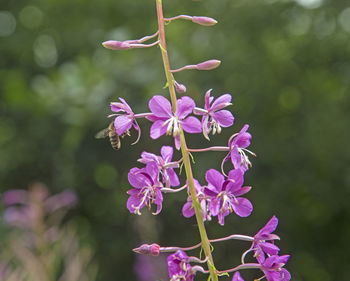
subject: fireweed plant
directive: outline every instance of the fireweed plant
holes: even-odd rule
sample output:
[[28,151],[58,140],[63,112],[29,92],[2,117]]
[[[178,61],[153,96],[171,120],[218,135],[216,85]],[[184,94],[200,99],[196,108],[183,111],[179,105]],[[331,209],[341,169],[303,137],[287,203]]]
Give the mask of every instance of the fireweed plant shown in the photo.
[[[158,31],[153,34],[137,40],[117,41],[112,40],[102,43],[104,47],[113,50],[125,50],[158,46],[161,52],[170,99],[160,95],[153,96],[148,103],[150,112],[135,114],[129,105],[123,98],[111,103],[111,109],[114,113],[108,116],[114,118],[114,127],[118,135],[129,134],[129,130],[133,128],[138,134],[137,143],[141,133],[138,123],[139,118],[151,120],[150,139],[157,139],[164,135],[171,136],[174,140],[174,147],[182,152],[181,160],[173,160],[173,146],[162,146],[159,156],[148,152],[142,152],[139,162],[143,164],[141,168],[133,167],[128,174],[128,181],[133,188],[128,191],[127,209],[132,213],[140,215],[144,207],[150,208],[154,205],[154,216],[162,211],[163,194],[185,191],[189,195],[181,210],[186,219],[195,215],[201,240],[199,244],[187,248],[175,247],[162,247],[157,244],[144,244],[133,250],[137,253],[156,256],[163,252],[171,252],[167,259],[170,281],[193,280],[197,272],[209,275],[208,280],[217,281],[219,276],[234,273],[232,281],[243,281],[240,271],[248,269],[261,270],[262,276],[258,280],[265,278],[269,281],[288,281],[292,277],[284,267],[290,255],[279,255],[279,248],[273,243],[280,238],[274,233],[279,220],[274,216],[253,236],[234,234],[224,238],[208,239],[204,223],[216,217],[220,225],[224,225],[225,217],[233,213],[240,217],[249,217],[253,208],[251,202],[244,197],[252,188],[244,185],[244,175],[251,166],[249,156],[255,154],[248,149],[251,139],[248,125],[244,125],[242,129],[230,137],[227,146],[213,146],[202,149],[189,148],[186,142],[185,133],[202,133],[205,138],[209,140],[209,135],[219,134],[223,129],[233,125],[234,117],[227,107],[231,105],[231,94],[224,94],[215,98],[210,89],[205,94],[203,108],[197,107],[191,96],[177,96],[186,92],[186,87],[175,80],[174,73],[190,69],[203,70],[213,70],[221,64],[219,60],[214,59],[176,69],[170,67],[165,34],[165,24],[181,19],[205,26],[213,26],[218,22],[210,17],[181,15],[164,19],[161,0],[156,0]],[[242,240],[247,242],[249,248],[242,254],[241,263],[230,269],[218,270],[212,257],[213,243],[229,240]],[[206,183],[202,185],[193,176],[191,165],[191,153],[204,152],[208,151],[222,151],[227,152],[219,169],[209,169],[205,174]],[[188,251],[201,247],[204,253],[202,259],[188,255]],[[182,186],[177,173],[182,164],[186,174],[186,181]],[[256,263],[248,263],[244,260],[249,253],[256,259]],[[232,167],[228,173],[224,173],[224,165]],[[154,42],[148,44],[144,43],[152,38]],[[202,264],[207,263],[207,270]]]

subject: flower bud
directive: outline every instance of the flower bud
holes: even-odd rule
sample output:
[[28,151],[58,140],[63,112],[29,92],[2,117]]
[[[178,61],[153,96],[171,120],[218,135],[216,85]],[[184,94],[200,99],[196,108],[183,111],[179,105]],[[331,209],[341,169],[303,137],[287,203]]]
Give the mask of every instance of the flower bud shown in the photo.
[[108,49],[115,50],[122,50],[131,49],[132,47],[129,43],[120,41],[109,40],[102,43],[103,46]]
[[148,244],[142,244],[140,247],[133,249],[133,251],[139,254],[147,255],[158,256],[160,252],[160,246],[158,244],[154,243],[150,245]]
[[174,85],[177,93],[182,94],[186,92],[186,86],[175,81]]
[[192,20],[192,22],[205,26],[211,26],[216,24],[218,22],[214,19],[209,17],[199,16],[193,16],[191,20]]
[[204,62],[203,62],[196,65],[197,70],[211,70],[217,68],[221,63],[221,61],[217,60],[209,60]]

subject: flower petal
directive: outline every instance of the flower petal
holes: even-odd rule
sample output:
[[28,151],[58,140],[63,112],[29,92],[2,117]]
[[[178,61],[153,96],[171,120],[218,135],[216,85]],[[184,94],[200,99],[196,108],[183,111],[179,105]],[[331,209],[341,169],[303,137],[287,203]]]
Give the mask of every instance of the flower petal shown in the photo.
[[162,209],[163,196],[161,191],[157,187],[156,191],[156,195],[155,195],[156,197],[154,203],[155,203],[157,207],[156,212],[155,212],[151,214],[156,215],[160,213]]
[[165,163],[171,162],[171,161],[173,154],[173,147],[169,146],[162,146],[161,151],[161,155],[164,160]]
[[200,121],[196,118],[192,116],[190,116],[182,121],[181,123],[183,130],[187,132],[188,133],[201,133],[202,131],[202,126]]
[[213,97],[210,97],[210,96],[212,89],[210,89],[206,92],[205,97],[205,105],[204,105],[206,110],[209,110],[210,106],[211,101],[212,103]]
[[267,223],[264,227],[260,229],[256,236],[260,239],[265,240],[264,238],[273,232],[277,228],[278,224],[278,220],[276,216],[273,216]]
[[149,162],[153,162],[151,161],[157,162],[157,160],[158,160],[156,155],[145,151],[141,153],[141,157],[142,158],[138,159],[138,162],[140,162],[144,164],[148,163]]
[[162,125],[164,124],[164,121],[160,120],[159,120],[155,122],[154,122],[151,127],[150,130],[150,136],[152,139],[156,139],[165,134],[167,129],[167,127]]
[[249,126],[248,124],[245,124],[239,133],[236,137],[234,141],[237,146],[243,148],[245,148],[249,146],[250,145],[250,141],[252,137],[250,133],[246,132],[248,130]]
[[204,191],[205,195],[212,197],[216,197],[218,194],[218,192],[213,188],[214,187],[210,185],[210,186],[204,188]]
[[173,186],[178,186],[180,183],[178,176],[175,171],[171,168],[169,168],[168,170],[167,168],[167,173],[169,177],[170,181],[170,185]]
[[219,224],[223,226],[224,225],[224,221],[225,217],[226,216],[230,214],[230,212],[231,211],[227,210],[224,212],[220,212],[218,215],[218,220]]
[[134,213],[135,211],[135,207],[138,207],[140,209],[144,207],[145,205],[145,203],[142,203],[141,206],[139,206],[140,202],[141,202],[139,197],[137,195],[136,193],[136,195],[132,195],[128,198],[127,203],[127,209],[131,212],[129,213]]
[[153,114],[158,117],[169,118],[171,115],[172,117],[172,111],[170,102],[165,97],[158,95],[156,95],[152,97],[152,98],[149,102],[149,107]]
[[242,160],[241,154],[239,152],[237,146],[234,146],[230,153],[231,161],[234,166],[235,169],[242,169],[242,171],[246,171],[248,169],[247,166]]
[[212,198],[209,203],[208,206],[210,212],[212,216],[217,216],[219,213],[221,204],[221,200],[217,200],[217,198]]
[[155,183],[156,182],[158,181],[158,177],[159,171],[157,164],[154,162],[150,162],[148,163],[147,164],[145,170],[146,170],[148,174],[152,179]]
[[119,100],[124,104],[125,112],[129,113],[133,113],[133,112],[130,106],[129,105],[123,98],[119,97]]
[[178,100],[177,101],[176,108],[176,112],[175,114],[180,120],[185,118],[187,115],[191,114],[195,106],[195,103],[192,98],[188,97],[189,96],[185,96]]
[[291,279],[291,275],[290,275],[289,271],[283,268],[282,268],[280,272],[279,271],[280,276],[280,280],[283,281],[289,281]]
[[124,115],[122,115],[117,117],[116,117],[114,121],[114,126],[118,135],[122,135],[128,130],[132,127],[132,125],[133,119]]
[[228,175],[228,179],[227,179],[229,182],[226,188],[226,190],[231,190],[229,191],[234,192],[239,189],[240,189],[242,185],[244,180],[243,175],[243,173],[241,169],[234,169],[230,171]]
[[233,202],[232,200],[232,205],[235,213],[239,216],[242,217],[246,217],[250,215],[253,209],[253,207],[251,203],[248,199],[240,197],[238,198],[236,198]]
[[231,103],[232,98],[230,94],[225,94],[220,96],[213,102],[213,104],[211,106],[212,111],[220,110],[221,109],[229,105],[227,104],[230,103]]
[[187,202],[186,202],[183,207],[182,209],[182,213],[184,217],[188,218],[192,217],[195,213],[194,207],[192,205],[192,200],[191,200]]
[[233,192],[234,196],[239,196],[243,195],[247,193],[251,190],[251,186],[247,186],[240,188],[236,190]]
[[271,243],[266,242],[263,242],[259,243],[259,245],[264,252],[270,255],[277,255],[280,249],[275,245]]
[[236,272],[233,277],[232,281],[244,281],[244,280],[241,276],[239,272]]
[[174,139],[175,145],[175,147],[178,151],[181,147],[181,142],[180,135],[177,135]]
[[215,119],[217,123],[223,127],[228,127],[232,126],[234,122],[234,118],[231,112],[227,110],[221,110],[219,111],[218,111],[213,114],[213,118]]
[[133,168],[129,171],[128,176],[128,180],[131,185],[136,188],[141,188],[147,185],[147,180],[148,180],[142,173],[141,175],[142,169],[137,168]]
[[219,192],[222,190],[222,186],[224,181],[224,177],[221,173],[214,169],[209,169],[206,173],[205,177],[207,182],[211,185]]

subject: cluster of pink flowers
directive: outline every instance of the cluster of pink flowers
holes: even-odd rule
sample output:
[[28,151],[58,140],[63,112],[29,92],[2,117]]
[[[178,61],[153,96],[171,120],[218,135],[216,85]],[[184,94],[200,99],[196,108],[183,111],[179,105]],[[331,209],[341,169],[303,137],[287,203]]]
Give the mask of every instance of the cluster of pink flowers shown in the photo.
[[[129,183],[133,188],[128,191],[129,197],[127,204],[128,210],[132,213],[140,215],[142,209],[147,206],[150,210],[154,205],[154,216],[162,211],[164,194],[183,191],[187,191],[186,201],[183,206],[182,211],[183,216],[187,218],[192,217],[196,212],[200,213],[203,221],[216,217],[220,225],[225,225],[225,217],[232,213],[240,217],[247,217],[252,213],[253,205],[245,196],[252,188],[244,185],[244,175],[252,165],[249,159],[249,155],[256,155],[247,149],[250,145],[252,136],[248,131],[249,127],[246,123],[239,132],[235,133],[229,138],[227,146],[215,146],[199,149],[187,148],[182,133],[195,134],[202,133],[206,139],[210,141],[209,135],[221,134],[222,128],[228,128],[234,124],[234,115],[226,108],[231,105],[232,98],[231,94],[223,94],[215,99],[211,89],[205,93],[203,107],[197,107],[194,100],[190,96],[172,97],[172,102],[160,95],[153,96],[148,102],[149,112],[135,114],[131,108],[124,99],[120,98],[120,102],[111,102],[111,111],[116,112],[108,117],[114,117],[114,127],[118,135],[123,135],[133,128],[138,132],[138,137],[135,143],[140,139],[141,131],[137,121],[141,117],[152,122],[149,134],[150,138],[154,140],[164,135],[171,136],[174,140],[174,147],[178,150],[182,149],[182,154],[195,152],[218,151],[227,152],[222,161],[221,169],[210,169],[205,172],[205,184],[190,176],[194,184],[190,190],[189,177],[182,187],[176,188],[180,183],[178,169],[184,159],[172,160],[174,151],[173,146],[163,146],[160,151],[160,155],[147,152],[143,152],[139,161],[144,167],[135,167],[130,170],[128,176]],[[216,272],[222,274],[235,271],[232,281],[239,281],[244,280],[238,271],[249,268],[257,268],[261,270],[268,281],[290,281],[290,273],[283,267],[289,259],[288,255],[278,256],[279,249],[273,242],[280,237],[271,233],[277,228],[278,219],[274,217],[253,237],[242,235],[231,235],[227,237],[208,241],[213,242],[235,239],[252,242],[251,247],[242,254],[242,264],[232,269]],[[204,261],[188,256],[185,251],[194,249],[199,245],[187,248],[171,247],[161,247],[156,244],[149,245],[145,244],[138,248],[134,249],[136,253],[157,255],[161,252],[175,252],[168,257],[169,276],[171,281],[193,280],[196,272],[210,273],[200,265],[192,266],[191,262],[203,263],[208,261],[209,255]],[[102,43],[106,48],[117,50],[150,47],[161,44],[162,37],[159,31],[152,35],[144,37],[138,40],[118,41],[109,41]],[[169,80],[167,74],[168,83],[180,94],[186,93],[186,86],[174,80],[173,73],[188,69],[209,70],[219,67],[220,61],[216,60],[209,60],[195,65],[189,65],[173,70],[167,69],[173,80]],[[216,20],[206,17],[194,17],[182,15],[160,20],[164,22],[180,19],[190,20],[201,25],[210,26],[215,24]],[[257,263],[245,263],[244,258],[250,252],[254,253]],[[159,35],[159,40],[149,44],[142,43],[153,38]],[[231,162],[230,169],[226,174],[224,167],[226,162]],[[193,206],[198,203],[200,211]]]
[[[223,109],[231,104],[231,94],[223,94],[216,99],[210,95],[211,89],[205,95],[204,108],[196,107],[194,100],[188,96],[184,96],[177,100],[176,110],[174,114],[170,103],[165,97],[157,95],[151,98],[149,102],[150,112],[134,114],[131,108],[124,99],[120,98],[121,103],[111,103],[111,109],[119,114],[115,116],[114,125],[117,133],[121,135],[133,127],[141,134],[136,118],[145,118],[153,122],[150,131],[150,137],[155,140],[165,134],[173,137],[176,149],[180,149],[180,130],[190,133],[201,133],[209,140],[209,134],[221,133],[221,128],[231,127],[234,122],[234,117],[230,111]],[[194,178],[197,199],[200,203],[203,220],[209,220],[216,216],[220,225],[224,225],[224,220],[227,215],[234,213],[242,218],[250,215],[253,209],[251,202],[242,196],[251,190],[251,186],[244,186],[244,174],[252,166],[248,156],[255,154],[248,150],[252,136],[248,131],[249,127],[246,123],[239,132],[234,134],[229,138],[227,146],[219,146],[202,149],[192,149],[196,152],[207,151],[224,151],[228,154],[223,158],[221,171],[210,169],[205,172],[206,184],[202,185]],[[187,199],[182,209],[183,216],[187,218],[191,217],[195,214],[191,195],[187,183],[178,189],[180,182],[177,172],[182,160],[173,161],[174,150],[172,146],[162,146],[159,155],[144,151],[138,161],[145,166],[140,168],[136,167],[132,168],[128,175],[129,184],[134,187],[127,192],[130,196],[127,202],[127,207],[130,212],[141,215],[141,209],[146,206],[150,209],[155,204],[155,215],[161,213],[163,202],[163,193],[176,192],[187,190],[188,194]],[[279,248],[272,242],[280,237],[272,233],[277,227],[277,218],[273,217],[255,236],[251,237],[252,245],[243,255],[253,251],[258,263],[249,266],[261,269],[268,281],[286,281],[290,279],[290,274],[286,269],[282,268],[289,258],[288,255],[278,256]],[[168,263],[170,280],[193,280],[197,271],[206,272],[201,266],[191,266],[189,261],[196,261],[195,257],[188,257],[184,251],[178,250],[168,257]],[[156,255],[163,249],[157,245],[140,248],[136,251],[140,253]],[[229,160],[232,164],[232,169],[226,174],[222,166]],[[244,280],[238,270],[233,277],[233,281],[239,281]],[[192,115],[202,116],[201,121]]]
[[[228,127],[232,125],[234,118],[231,112],[222,109],[231,104],[231,94],[225,94],[214,100],[210,95],[211,89],[205,95],[205,108],[197,108],[192,98],[185,96],[177,100],[177,108],[173,114],[170,102],[162,96],[157,95],[151,98],[149,102],[150,113],[134,114],[129,105],[121,98],[122,103],[112,103],[111,107],[113,111],[125,113],[115,117],[114,125],[118,134],[122,135],[133,126],[140,133],[140,128],[137,124],[135,116],[142,116],[153,122],[150,131],[150,138],[156,139],[165,134],[173,136],[175,141],[175,148],[180,149],[180,128],[189,133],[202,133],[208,139],[208,132],[221,133],[221,127]],[[251,187],[247,186],[242,187],[244,173],[248,168],[249,159],[243,151],[250,143],[251,135],[247,133],[248,125],[245,125],[242,130],[230,138],[228,147],[222,147],[223,151],[228,151],[228,156],[224,157],[223,162],[231,158],[234,169],[229,172],[227,176],[212,168],[206,172],[207,185],[202,186],[196,180],[197,195],[201,195],[200,199],[204,217],[208,219],[217,216],[220,224],[224,226],[224,217],[233,212],[242,217],[249,216],[252,211],[252,205],[249,200],[240,196],[250,191]],[[127,205],[129,212],[139,214],[143,207],[153,204],[157,205],[156,215],[161,211],[163,198],[162,192],[175,192],[183,189],[172,190],[171,188],[180,185],[179,178],[174,168],[178,168],[181,161],[172,162],[173,150],[172,146],[162,146],[161,151],[161,156],[146,152],[142,153],[139,162],[145,164],[144,168],[132,168],[128,176],[129,182],[134,188],[127,192],[130,196]],[[190,197],[183,209],[183,216],[190,217],[194,214]],[[197,114],[202,116],[202,123],[195,117],[189,114]]]

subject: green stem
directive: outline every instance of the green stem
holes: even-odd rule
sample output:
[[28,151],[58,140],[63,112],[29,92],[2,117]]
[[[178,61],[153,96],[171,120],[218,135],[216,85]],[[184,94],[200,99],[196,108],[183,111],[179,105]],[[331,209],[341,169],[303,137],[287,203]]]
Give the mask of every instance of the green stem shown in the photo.
[[[208,257],[208,262],[207,262],[210,275],[212,281],[218,281],[218,276],[215,268],[214,263],[211,252],[211,247],[207,235],[202,214],[201,213],[201,207],[198,200],[194,184],[192,169],[190,160],[190,156],[188,151],[186,142],[183,130],[181,129],[180,135],[181,137],[181,148],[185,170],[189,188],[190,190],[196,217],[198,227],[201,239],[201,245],[206,257]],[[174,86],[174,80],[171,71],[167,49],[166,45],[164,25],[164,19],[162,5],[162,0],[156,0],[157,13],[159,32],[160,46],[163,62],[166,77],[170,95],[172,106],[173,113],[176,111],[176,94]]]

